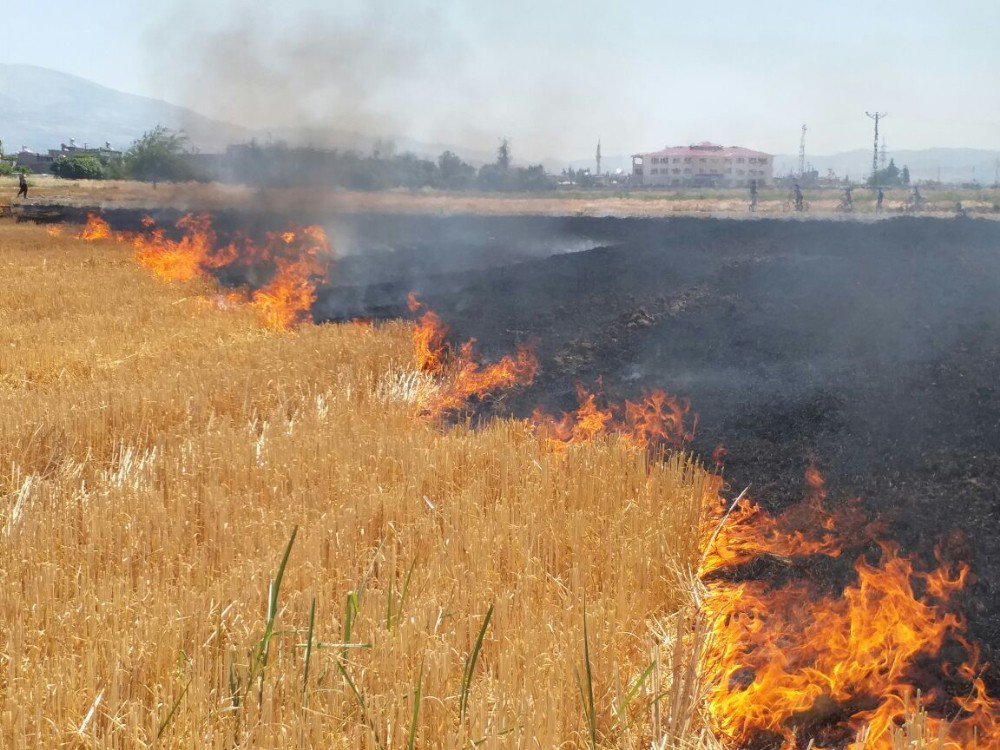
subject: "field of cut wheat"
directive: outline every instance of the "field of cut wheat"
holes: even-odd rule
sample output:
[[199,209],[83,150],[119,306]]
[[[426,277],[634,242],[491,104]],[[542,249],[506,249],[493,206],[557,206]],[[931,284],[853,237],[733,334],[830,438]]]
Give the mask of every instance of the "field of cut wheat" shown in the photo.
[[54,236],[39,228],[3,223],[0,227],[0,744],[4,748],[434,748],[677,747],[703,741],[695,667],[701,642],[690,582],[699,556],[697,525],[713,480],[682,457],[653,462],[642,449],[614,436],[559,448],[521,423],[502,420],[481,428],[430,421],[419,407],[437,385],[415,369],[410,323],[304,326],[289,332],[263,326],[251,308],[228,305],[207,282],[163,283],[137,265],[127,245]]

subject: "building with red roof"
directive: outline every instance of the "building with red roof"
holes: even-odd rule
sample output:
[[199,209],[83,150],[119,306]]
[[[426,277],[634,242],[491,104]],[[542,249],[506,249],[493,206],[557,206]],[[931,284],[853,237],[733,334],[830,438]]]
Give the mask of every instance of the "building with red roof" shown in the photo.
[[684,147],[667,147],[660,151],[633,154],[633,180],[645,186],[747,187],[754,181],[760,186],[770,185],[773,180],[773,155],[737,146],[726,147],[708,142],[703,142]]

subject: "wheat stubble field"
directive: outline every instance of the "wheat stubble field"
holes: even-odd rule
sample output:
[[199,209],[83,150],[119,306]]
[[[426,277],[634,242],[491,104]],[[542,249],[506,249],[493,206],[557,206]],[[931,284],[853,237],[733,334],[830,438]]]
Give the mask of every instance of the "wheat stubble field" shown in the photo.
[[6,748],[348,748],[643,747],[708,742],[698,723],[691,590],[684,577],[697,566],[699,515],[712,480],[681,457],[658,463],[615,437],[555,450],[519,422],[497,422],[484,428],[444,427],[420,417],[417,403],[431,383],[414,371],[410,324],[304,326],[293,332],[268,331],[249,309],[221,306],[206,283],[165,284],[136,265],[127,246],[48,235],[44,229],[3,223],[0,230],[0,746]]

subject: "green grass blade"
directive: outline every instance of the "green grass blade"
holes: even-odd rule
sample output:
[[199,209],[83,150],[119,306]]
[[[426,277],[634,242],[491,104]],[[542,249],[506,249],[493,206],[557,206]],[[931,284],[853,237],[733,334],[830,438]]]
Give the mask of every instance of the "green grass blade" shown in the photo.
[[422,662],[419,674],[414,699],[414,705],[409,734],[408,750],[414,750],[420,705],[422,696],[422,682],[424,667]]
[[[592,750],[597,750],[596,712],[593,688],[593,677],[589,646],[589,637],[586,602],[584,598],[583,617],[584,651],[586,686],[586,701],[584,707],[587,718],[589,736]],[[580,676],[578,671],[577,678],[581,693],[583,699],[583,687],[580,683]]]
[[463,720],[466,712],[471,683],[478,657],[483,644],[486,632],[491,620],[494,610],[494,605],[491,604],[485,617],[473,649],[466,661],[460,690],[459,703],[459,715],[460,721]]
[[655,660],[651,660],[646,669],[633,682],[622,701],[622,703],[615,711],[615,723],[611,731],[616,731],[628,720],[627,711],[629,706],[641,689],[652,673],[655,665]]
[[342,642],[343,645],[341,657],[342,661],[346,661],[347,657],[347,652],[351,645],[351,639],[354,619],[359,611],[359,601],[355,592],[350,592],[347,597],[345,608],[345,615]]
[[290,554],[298,532],[298,525],[295,525],[285,549],[274,581],[274,595],[269,609],[268,618],[272,623],[277,612],[277,605],[278,595]]
[[191,684],[190,678],[181,693],[175,701],[167,715],[161,723],[155,736],[154,745],[157,743],[173,719],[181,703],[186,695]]
[[[259,676],[258,703],[262,703],[263,696],[264,672],[269,660],[270,645],[277,613],[280,588],[290,555],[298,530],[297,524],[293,530],[285,549],[275,577],[269,584],[268,597],[268,612],[264,635],[258,644],[252,670],[257,672]],[[253,682],[253,674],[249,681]]]
[[379,737],[376,726],[369,714],[362,694],[350,676],[343,663],[337,661],[336,666],[350,688],[361,711],[362,717],[372,734],[377,746],[382,750],[386,750],[385,745]]
[[393,624],[393,610],[394,586],[391,582],[387,589],[387,600],[386,609],[385,626],[387,631],[391,631]]
[[338,662],[336,665],[338,669],[350,688],[363,714],[367,717],[367,709],[363,697],[352,679],[346,670],[345,666]]
[[313,647],[316,600],[314,596],[311,601],[307,637],[307,641],[304,662],[304,670],[302,691],[304,697],[307,690],[311,656]]
[[396,625],[397,627],[402,623],[404,609],[410,587],[412,576],[416,562],[416,558],[414,558],[409,568],[401,594],[397,609],[396,620]]

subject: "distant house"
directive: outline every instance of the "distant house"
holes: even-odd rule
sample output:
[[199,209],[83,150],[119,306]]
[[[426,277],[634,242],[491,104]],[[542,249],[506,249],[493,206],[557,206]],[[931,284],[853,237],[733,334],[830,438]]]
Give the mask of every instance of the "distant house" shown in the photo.
[[70,139],[69,144],[62,143],[60,149],[49,149],[46,154],[35,152],[23,146],[16,156],[16,165],[20,167],[27,167],[34,173],[50,172],[52,164],[58,159],[76,156],[94,156],[104,161],[108,161],[122,157],[122,152],[112,148],[110,142],[105,142],[104,146],[92,147],[85,143],[82,147],[76,144],[75,139]]
[[633,180],[644,186],[746,187],[754,180],[761,186],[772,184],[773,178],[773,155],[737,146],[726,147],[708,142],[703,142],[684,147],[668,147],[660,151],[633,154]]

